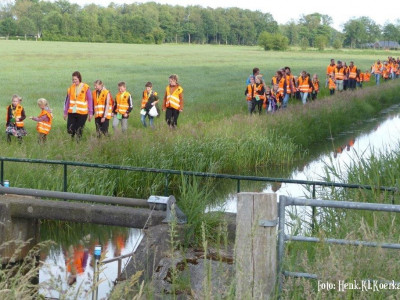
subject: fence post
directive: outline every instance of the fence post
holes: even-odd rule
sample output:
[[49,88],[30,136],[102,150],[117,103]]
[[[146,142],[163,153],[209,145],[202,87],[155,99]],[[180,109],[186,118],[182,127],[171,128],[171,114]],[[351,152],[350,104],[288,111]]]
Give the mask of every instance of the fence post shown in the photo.
[[165,173],[165,187],[164,196],[169,196],[168,193],[169,178],[168,177],[169,174],[167,173]]
[[277,241],[276,237],[277,233],[276,229],[277,223],[277,194],[253,193],[239,193],[237,205],[236,234],[235,256],[236,270],[236,299],[269,299],[273,297],[276,280],[277,251],[276,247]]
[[0,184],[3,185],[4,183],[4,160],[1,160],[0,175]]
[[67,164],[64,164],[64,180],[63,191],[66,192],[67,192]]

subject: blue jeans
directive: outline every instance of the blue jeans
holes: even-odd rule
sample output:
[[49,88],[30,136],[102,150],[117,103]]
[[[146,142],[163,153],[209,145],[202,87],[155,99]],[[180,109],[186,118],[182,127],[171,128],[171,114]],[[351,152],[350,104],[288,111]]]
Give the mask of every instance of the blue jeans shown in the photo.
[[376,85],[379,85],[380,83],[380,74],[375,74],[375,77]]
[[301,97],[303,105],[304,104],[306,104],[308,95],[308,92],[300,92]]
[[146,126],[147,128],[146,120],[147,115],[149,118],[150,127],[153,128],[154,128],[154,117],[151,116],[147,114],[145,115],[141,115],[141,121],[145,128]]
[[285,108],[286,108],[288,103],[290,94],[286,93],[283,99],[282,107]]

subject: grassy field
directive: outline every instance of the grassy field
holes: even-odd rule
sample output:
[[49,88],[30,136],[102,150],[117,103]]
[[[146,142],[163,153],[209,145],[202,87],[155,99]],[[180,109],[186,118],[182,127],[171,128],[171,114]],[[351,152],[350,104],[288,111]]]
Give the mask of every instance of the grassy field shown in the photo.
[[[9,145],[1,138],[0,156],[52,159],[120,164],[136,166],[217,172],[266,175],[265,170],[272,168],[287,168],[304,158],[310,146],[331,135],[345,129],[349,124],[372,115],[386,105],[396,101],[391,95],[384,105],[379,98],[388,98],[375,88],[365,89],[354,94],[345,94],[323,99],[327,92],[324,88],[317,102],[303,107],[295,100],[291,100],[290,107],[284,113],[249,118],[244,94],[245,82],[253,67],[258,66],[268,82],[277,69],[284,66],[290,66],[296,75],[302,70],[319,74],[322,82],[326,67],[332,57],[346,61],[354,60],[355,64],[365,70],[378,58],[399,55],[391,52],[364,52],[358,51],[320,52],[312,51],[266,52],[257,47],[214,46],[208,45],[144,45],[9,41],[0,41],[0,50],[2,61],[0,107],[6,108],[15,92],[24,98],[23,103],[27,116],[35,116],[40,113],[35,101],[41,96],[49,100],[54,116],[54,124],[46,145],[41,146],[36,143],[35,122],[26,119],[25,126],[29,134],[21,145],[14,142]],[[101,79],[115,96],[118,81],[125,81],[129,91],[133,94],[134,108],[130,118],[128,132],[124,135],[112,132],[111,138],[97,140],[95,133],[94,122],[87,122],[82,143],[72,143],[66,131],[66,123],[63,119],[63,106],[67,88],[71,83],[71,73],[76,70],[82,72],[83,80],[91,85],[95,79]],[[164,121],[164,115],[156,119],[156,130],[145,129],[140,122],[140,97],[146,81],[153,81],[154,89],[162,95],[171,73],[177,73],[184,88],[185,108],[179,119],[178,131],[174,132],[169,131]],[[95,193],[141,196],[160,189],[163,179],[139,174],[135,179],[112,171],[95,173],[73,169],[70,183],[75,191]],[[14,186],[61,189],[61,169],[36,166],[12,166],[12,172],[6,171],[6,176]],[[348,105],[348,98],[363,98],[372,95],[368,103],[353,101]],[[140,184],[132,184],[140,177]],[[42,178],[36,179],[39,171]]]

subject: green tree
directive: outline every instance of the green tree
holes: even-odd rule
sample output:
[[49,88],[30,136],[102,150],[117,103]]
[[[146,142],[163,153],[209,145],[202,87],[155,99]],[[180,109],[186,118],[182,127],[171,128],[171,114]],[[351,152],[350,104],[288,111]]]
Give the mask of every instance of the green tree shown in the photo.
[[324,50],[327,44],[327,40],[326,36],[322,35],[317,35],[315,39],[315,47],[319,49],[318,50],[322,51],[323,50]]

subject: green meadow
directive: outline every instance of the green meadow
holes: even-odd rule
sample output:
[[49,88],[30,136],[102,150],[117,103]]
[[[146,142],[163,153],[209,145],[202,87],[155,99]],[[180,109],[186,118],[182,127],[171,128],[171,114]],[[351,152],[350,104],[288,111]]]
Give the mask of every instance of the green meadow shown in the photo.
[[[24,123],[29,134],[20,146],[16,141],[6,144],[5,134],[1,140],[0,156],[92,162],[158,168],[267,176],[270,169],[289,169],[301,160],[306,159],[309,148],[330,136],[338,133],[354,122],[373,115],[385,106],[397,101],[398,88],[395,83],[382,85],[378,90],[371,81],[370,86],[354,93],[346,93],[326,98],[327,90],[322,88],[318,100],[303,107],[298,100],[290,100],[288,109],[272,115],[248,116],[244,93],[246,79],[255,66],[259,67],[268,83],[276,70],[284,66],[290,66],[295,75],[306,69],[311,74],[318,73],[323,87],[326,67],[332,58],[348,61],[353,60],[362,71],[368,69],[376,59],[399,55],[393,52],[333,51],[309,51],[267,52],[258,47],[198,45],[149,45],[14,41],[0,41],[1,67],[0,75],[2,84],[0,102],[5,112],[13,94],[23,96],[23,105],[28,117],[38,115],[40,111],[36,104],[38,98],[45,97],[53,110],[54,120],[46,145],[38,145],[34,122],[28,119]],[[111,137],[97,139],[93,122],[87,122],[81,143],[72,142],[66,131],[66,123],[63,119],[63,106],[67,88],[71,83],[71,74],[79,69],[85,82],[92,86],[95,79],[101,79],[115,96],[118,82],[126,81],[128,90],[133,95],[134,107],[130,117],[128,131],[125,135],[110,129]],[[142,197],[154,192],[162,192],[163,176],[148,174],[137,174],[112,171],[98,171],[70,168],[69,191]],[[166,126],[163,113],[155,122],[156,130],[144,128],[140,122],[140,110],[141,94],[147,81],[152,81],[154,89],[163,97],[169,74],[176,73],[180,78],[179,82],[184,88],[185,107],[179,118],[177,131],[170,131]],[[62,189],[62,167],[6,163],[5,178],[10,180],[11,185],[38,188]],[[170,182],[172,190],[179,193],[180,178],[175,178]]]

